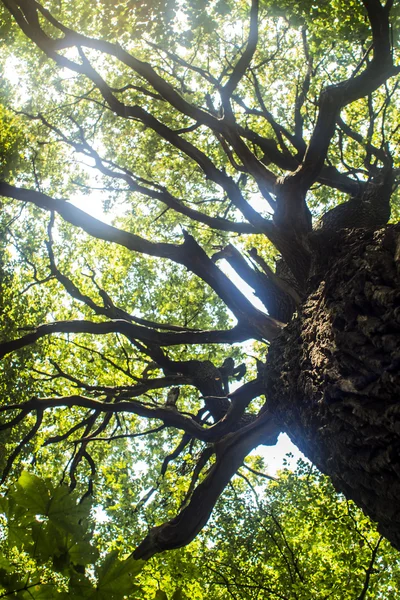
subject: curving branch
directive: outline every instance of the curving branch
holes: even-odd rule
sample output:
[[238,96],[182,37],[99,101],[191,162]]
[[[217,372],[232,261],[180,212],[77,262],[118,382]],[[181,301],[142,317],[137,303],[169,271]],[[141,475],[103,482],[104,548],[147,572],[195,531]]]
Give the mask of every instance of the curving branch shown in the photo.
[[[111,110],[120,117],[138,120],[152,129],[164,139],[197,163],[203,171],[206,177],[222,188],[232,202],[242,213],[251,225],[267,234],[272,225],[247,203],[238,186],[224,171],[217,168],[208,156],[175,131],[161,122],[137,104],[133,106],[126,105],[117,98],[110,87],[93,67],[83,52],[83,48],[90,48],[112,56],[143,78],[177,111],[208,127],[214,132],[221,134],[230,142],[234,142],[235,151],[244,157],[262,192],[270,203],[275,204],[269,193],[276,178],[250,152],[240,138],[224,119],[219,119],[207,112],[189,103],[147,63],[140,61],[124,50],[120,45],[87,37],[64,26],[35,0],[3,0],[23,31],[48,57],[52,59],[61,67],[66,68],[86,76],[94,83]],[[51,39],[40,26],[38,12],[63,34],[63,38]],[[76,46],[82,63],[75,62],[60,54],[60,50]]]
[[365,578],[362,590],[356,600],[366,600],[371,581],[371,577],[373,574],[375,569],[376,561],[380,545],[383,540],[383,536],[380,536],[377,541],[371,553],[371,557],[368,566],[365,570]]
[[104,335],[112,333],[121,333],[131,341],[138,340],[163,346],[186,344],[234,343],[249,340],[249,335],[243,327],[238,326],[230,330],[223,330],[191,332],[158,332],[129,322],[121,319],[97,323],[84,320],[61,321],[40,325],[33,331],[20,338],[0,343],[0,359],[8,354],[27,346],[48,335],[53,335],[59,333],[86,333],[96,335]]
[[[35,423],[10,455],[8,458],[1,477],[0,483],[4,483],[4,482],[12,467],[14,462],[17,457],[21,452],[26,445],[33,439],[40,427],[42,423],[43,419],[43,411],[40,406],[36,410],[36,421]],[[29,413],[23,408],[21,414],[24,418],[24,416]],[[0,429],[6,429],[8,424],[3,424]],[[16,422],[13,420],[10,426],[11,426]]]
[[256,49],[258,41],[258,18],[259,4],[258,0],[252,0],[250,14],[250,25],[248,38],[246,48],[245,50],[236,64],[227,82],[220,91],[221,96],[224,102],[228,102],[240,81],[243,77],[249,67]]
[[375,147],[368,139],[364,139],[362,135],[355,131],[347,124],[343,120],[339,115],[337,120],[337,124],[342,131],[349,137],[354,140],[367,151],[367,153],[374,156],[384,164],[388,163],[388,157],[383,149]]
[[[118,415],[128,413],[157,421],[158,427],[140,433],[122,434],[133,437],[170,427],[183,433],[178,447],[165,459],[160,472],[163,476],[171,460],[178,457],[189,442],[192,448],[197,439],[208,445],[197,462],[183,508],[173,520],[153,528],[134,553],[135,558],[148,558],[159,552],[187,544],[204,526],[216,501],[247,455],[257,444],[275,444],[282,426],[270,416],[267,402],[258,416],[247,410],[253,399],[266,394],[263,362],[258,369],[258,377],[230,393],[229,381],[244,377],[245,364],[235,367],[235,360],[229,355],[219,367],[209,360],[177,360],[184,355],[174,349],[170,356],[165,348],[189,344],[230,344],[251,339],[274,341],[310,289],[310,272],[316,283],[319,251],[305,195],[315,181],[355,195],[359,190],[359,183],[326,163],[329,146],[338,125],[352,140],[360,138],[339,119],[342,107],[372,92],[400,69],[393,64],[389,31],[390,0],[384,6],[377,0],[362,0],[372,28],[373,46],[372,59],[366,56],[347,80],[323,88],[317,104],[317,121],[307,148],[303,136],[303,106],[307,100],[314,66],[303,31],[303,47],[307,65],[305,77],[298,91],[294,119],[294,134],[278,123],[266,106],[256,73],[271,57],[252,68],[258,42],[258,0],[251,0],[249,36],[244,48],[218,78],[165,50],[164,66],[158,68],[136,58],[118,44],[91,38],[67,28],[36,0],[3,0],[22,30],[52,61],[90,81],[93,88],[76,102],[89,98],[110,114],[148,128],[203,175],[207,191],[216,187],[227,208],[225,216],[208,216],[155,181],[148,181],[115,162],[102,157],[86,139],[84,129],[70,117],[79,134],[75,142],[42,115],[35,116],[65,144],[91,158],[99,172],[117,182],[114,187],[145,196],[196,222],[226,233],[266,235],[282,254],[282,278],[272,271],[255,250],[250,251],[251,263],[230,244],[220,253],[253,288],[264,302],[270,314],[259,311],[214,262],[192,236],[184,231],[182,244],[151,241],[99,221],[64,200],[56,199],[46,194],[0,182],[0,194],[51,212],[48,246],[50,277],[57,279],[72,298],[84,303],[101,319],[48,322],[16,339],[0,342],[0,358],[48,336],[61,334],[122,335],[131,342],[137,360],[148,362],[140,378],[130,372],[131,354],[124,347],[120,366],[114,356],[91,349],[134,385],[110,387],[85,383],[50,358],[51,374],[36,370],[47,383],[60,380],[83,393],[52,397],[33,397],[27,402],[0,407],[0,412],[10,420],[0,426],[3,430],[19,424],[29,413],[37,413],[36,423],[12,454],[6,468],[6,474],[19,451],[38,431],[44,411],[63,406],[87,410],[71,412],[77,422],[64,434],[48,439],[47,444],[68,439],[78,431],[69,475],[73,486],[79,462],[87,461],[93,478],[96,466],[87,449],[90,441],[119,438],[113,434],[122,425]],[[101,300],[94,301],[57,268],[50,232],[55,213],[93,237],[120,245],[134,252],[169,260],[184,266],[209,286],[237,318],[237,325],[229,330],[204,331],[169,325],[135,317],[116,306],[107,291],[97,284],[93,270],[90,276]],[[203,406],[196,415],[177,410],[178,387],[174,388],[164,407],[154,402],[137,401],[138,396],[180,384],[195,386]],[[191,97],[202,96],[207,109],[187,100],[178,90],[187,91],[185,76],[180,77],[181,67],[192,70],[207,88]],[[115,88],[110,73],[103,77],[97,69],[101,61],[89,59],[96,53],[118,65],[121,73],[130,75],[133,83]],[[275,212],[271,221],[252,208],[243,189],[248,175],[253,179],[246,191],[259,190]],[[246,86],[253,84],[259,109],[249,108],[236,92],[246,77]],[[247,115],[263,118],[267,131],[272,127],[274,139],[264,137],[247,126]],[[220,144],[213,158],[195,138],[198,133],[207,137],[215,147],[214,136]],[[381,150],[372,146],[373,121],[368,132],[367,156],[382,160]],[[201,470],[213,454],[217,460],[202,482],[198,483]],[[240,212],[246,222],[233,222],[226,218],[232,205]],[[132,102],[128,89],[144,94],[141,106]],[[224,160],[230,171],[236,170],[242,174],[236,182],[221,165]],[[151,359],[164,376],[149,377]],[[215,110],[210,92],[221,97],[222,109]],[[291,561],[297,570],[295,554],[284,539]],[[392,190],[393,175],[384,181],[385,190]],[[375,186],[377,195],[382,189],[374,180],[369,187]],[[156,488],[152,488],[141,502],[145,502]],[[225,154],[220,162],[221,147]]]
[[304,118],[301,111],[307,96],[310,87],[311,79],[313,72],[313,62],[312,57],[310,54],[306,28],[304,26],[301,31],[302,37],[303,50],[306,61],[307,68],[305,76],[299,91],[298,89],[296,95],[294,123],[295,121],[295,140],[303,140],[303,130]]
[[279,434],[279,427],[264,414],[251,424],[235,434],[230,434],[224,438],[217,444],[215,449],[217,460],[206,477],[195,489],[188,504],[180,512],[177,516],[168,522],[152,528],[145,538],[133,553],[135,559],[148,559],[157,553],[167,550],[181,547],[189,543],[199,532],[207,522],[216,502],[230,480],[242,464],[246,455],[259,444],[274,445]]
[[140,396],[147,393],[152,390],[164,389],[176,385],[192,384],[192,378],[181,375],[172,375],[164,377],[151,378],[135,378],[138,383],[134,385],[116,386],[90,385],[63,370],[59,365],[50,359],[51,364],[56,368],[56,374],[52,377],[62,378],[75,384],[75,386],[90,392],[96,393],[96,395],[105,394],[114,398],[119,401]]
[[76,152],[84,154],[94,160],[96,169],[108,177],[125,182],[128,187],[128,191],[139,193],[146,197],[159,201],[174,211],[187,217],[192,220],[206,225],[216,230],[235,232],[241,234],[262,232],[249,223],[243,222],[233,222],[223,217],[213,217],[187,206],[183,200],[175,196],[166,188],[154,182],[145,181],[135,175],[132,171],[117,164],[113,161],[102,158],[96,150],[89,144],[84,135],[83,130],[79,127],[80,142],[74,141],[66,136],[62,131],[41,114],[36,116],[22,112],[20,112],[31,120],[39,120],[48,128],[57,134],[60,140],[72,147]]
[[167,323],[160,323],[135,316],[116,306],[107,292],[97,284],[93,271],[90,277],[97,289],[99,294],[103,301],[103,306],[99,305],[90,297],[82,292],[71,279],[61,272],[57,267],[53,250],[53,245],[52,228],[54,224],[54,213],[52,213],[48,228],[48,233],[49,239],[46,243],[50,262],[51,277],[55,277],[63,286],[70,296],[85,304],[94,311],[95,314],[104,316],[113,319],[120,319],[138,324],[148,328],[161,330],[190,333],[191,332],[200,333],[202,329],[178,326]]
[[336,84],[329,85],[322,90],[318,102],[318,116],[305,155],[297,170],[280,179],[276,186],[276,207],[273,220],[278,229],[288,242],[288,247],[282,251],[283,257],[302,288],[307,278],[310,268],[312,251],[305,240],[312,230],[312,222],[311,213],[306,202],[306,194],[322,172],[329,147],[336,128],[336,122],[343,107],[373,92],[389,78],[400,72],[400,67],[393,65],[389,19],[389,14],[392,3],[388,2],[383,8],[379,0],[363,0],[372,29],[373,45],[373,58],[367,64],[362,72]]
[[262,265],[262,271],[253,267],[231,243],[222,250],[213,256],[214,261],[224,258],[236,272],[254,291],[257,296],[267,309],[270,316],[282,322],[288,322],[292,316],[296,306],[301,305],[301,297],[289,284],[280,279],[264,261],[257,254],[255,248],[250,251],[249,256],[254,259],[254,262]]
[[[211,427],[209,431],[214,434],[217,438],[225,435],[230,432],[235,431],[243,427],[244,423],[241,418],[245,415],[246,409],[254,398],[261,396],[265,393],[265,386],[262,378],[258,378],[246,383],[228,395],[231,403],[225,415],[221,420]],[[249,420],[255,420],[250,418]]]
[[400,67],[394,65],[391,44],[389,16],[392,2],[387,2],[384,7],[379,0],[362,0],[372,28],[373,46],[373,57],[361,73],[347,79],[337,84],[327,86],[321,93],[318,102],[319,111],[316,124],[313,132],[304,158],[301,165],[293,176],[293,182],[302,189],[303,193],[308,190],[317,178],[323,166],[328,149],[335,130],[336,123],[341,109],[347,105],[373,92],[388,79],[400,72]]
[[[106,402],[85,396],[75,394],[75,395],[56,397],[32,398],[28,401],[21,404],[14,404],[0,407],[0,413],[9,411],[20,410],[25,415],[33,411],[42,411],[49,409],[60,407],[79,407],[91,409],[101,413],[112,413],[116,414],[125,412],[148,418],[160,420],[167,426],[182,430],[193,437],[206,442],[211,441],[215,441],[215,437],[193,419],[184,415],[173,409],[162,407],[150,407],[138,401],[123,401],[111,403]],[[14,419],[7,423],[3,423],[0,428],[4,429],[10,428],[16,420]]]

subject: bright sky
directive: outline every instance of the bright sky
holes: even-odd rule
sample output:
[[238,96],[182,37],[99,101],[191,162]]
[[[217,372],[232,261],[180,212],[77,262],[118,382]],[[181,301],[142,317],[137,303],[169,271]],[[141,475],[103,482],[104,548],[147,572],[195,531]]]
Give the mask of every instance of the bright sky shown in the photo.
[[[270,447],[266,446],[260,446],[253,451],[253,454],[261,455],[264,459],[266,464],[266,474],[273,476],[275,476],[279,470],[284,469],[284,462],[285,456],[287,462],[286,467],[292,470],[295,469],[298,459],[301,458],[305,461],[307,461],[306,457],[302,454],[298,448],[294,445],[286,434],[282,433],[279,437],[278,442],[275,446]],[[286,455],[289,453],[293,455],[289,459]]]

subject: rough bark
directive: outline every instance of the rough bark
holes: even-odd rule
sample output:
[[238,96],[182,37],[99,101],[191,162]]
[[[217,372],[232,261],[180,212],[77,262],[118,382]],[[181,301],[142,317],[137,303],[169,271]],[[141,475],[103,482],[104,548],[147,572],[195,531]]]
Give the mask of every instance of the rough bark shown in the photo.
[[344,232],[328,264],[323,277],[316,278],[301,312],[271,345],[267,360],[266,379],[269,409],[274,412],[296,445],[324,472],[330,475],[337,490],[354,500],[378,525],[381,533],[400,549],[400,410],[400,263],[400,226],[388,226],[377,231],[355,230]]

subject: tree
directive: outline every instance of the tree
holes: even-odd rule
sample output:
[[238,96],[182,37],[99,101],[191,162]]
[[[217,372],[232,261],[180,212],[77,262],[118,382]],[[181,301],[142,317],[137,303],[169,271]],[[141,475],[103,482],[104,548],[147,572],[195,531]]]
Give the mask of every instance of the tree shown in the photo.
[[[94,480],[125,441],[145,437],[163,478],[156,486],[168,496],[168,509],[160,502],[153,527],[134,550],[136,560],[189,543],[205,525],[220,494],[251,451],[260,444],[273,445],[284,430],[335,485],[379,523],[380,531],[400,548],[400,514],[397,508],[398,486],[398,227],[387,224],[398,175],[398,86],[396,56],[398,10],[391,1],[331,2],[240,3],[80,4],[39,3],[32,0],[4,0],[3,31],[15,42],[3,66],[9,74],[3,87],[10,104],[2,117],[12,136],[4,151],[2,180],[4,245],[10,255],[3,268],[4,336],[0,348],[8,383],[4,383],[3,428],[9,453],[3,475],[20,468],[15,459],[39,452],[65,464],[65,448],[73,441],[68,471],[72,488]],[[68,201],[78,190],[98,190],[110,210],[122,199],[128,210],[117,212],[114,225],[102,222]],[[257,308],[220,265],[223,259],[255,292],[264,308]],[[25,69],[19,92],[12,83],[11,69]],[[79,160],[98,170],[98,180],[79,164]],[[248,353],[257,354],[256,364],[242,360]],[[254,349],[242,344],[255,339]],[[108,455],[103,447],[115,442]]]

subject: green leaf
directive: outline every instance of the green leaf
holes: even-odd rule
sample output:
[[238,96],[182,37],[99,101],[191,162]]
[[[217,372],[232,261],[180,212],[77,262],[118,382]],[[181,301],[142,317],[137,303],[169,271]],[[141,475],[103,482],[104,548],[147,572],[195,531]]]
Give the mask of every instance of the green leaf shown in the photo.
[[77,542],[69,548],[69,557],[71,562],[76,565],[85,565],[94,564],[97,559],[99,554],[98,550],[94,547],[88,542],[83,541],[81,542]]
[[76,535],[83,532],[85,522],[88,518],[90,514],[91,504],[91,498],[86,498],[81,502],[77,502],[76,495],[70,493],[68,486],[58,486],[55,490],[48,504],[47,513],[48,517],[55,527],[62,529]]
[[8,515],[9,509],[9,498],[8,498],[5,496],[0,496],[0,514],[3,514]]
[[18,505],[27,509],[32,515],[47,515],[48,503],[50,498],[48,489],[44,481],[37,476],[24,471],[19,478],[14,489],[10,494]]
[[11,569],[11,564],[7,558],[5,556],[1,555],[0,556],[0,570],[2,570],[7,571]]
[[99,598],[117,600],[125,594],[132,593],[137,587],[133,582],[134,577],[142,570],[145,561],[137,561],[130,557],[124,561],[118,560],[118,551],[111,551],[105,558],[97,573],[98,579],[97,590],[99,594]]
[[59,594],[57,588],[55,584],[38,583],[38,584],[31,586],[27,590],[23,592],[22,597],[26,600],[32,599],[37,600],[51,600],[59,598]]
[[72,572],[69,582],[69,586],[68,591],[63,597],[62,595],[63,600],[73,597],[79,599],[91,598],[95,598],[96,591],[89,579],[82,574],[74,572]]
[[7,542],[9,547],[11,548],[15,546],[19,548],[29,552],[30,549],[33,543],[32,536],[32,531],[30,526],[25,526],[22,518],[20,522],[16,519],[8,522],[8,531]]

